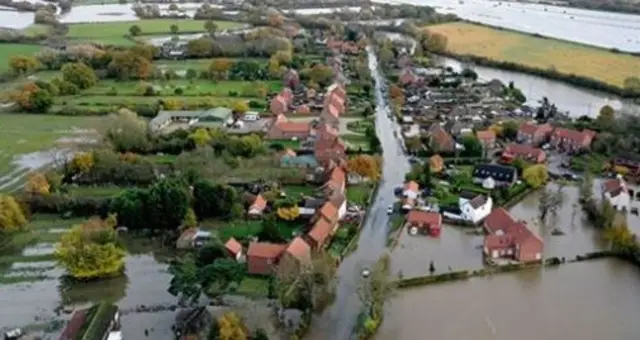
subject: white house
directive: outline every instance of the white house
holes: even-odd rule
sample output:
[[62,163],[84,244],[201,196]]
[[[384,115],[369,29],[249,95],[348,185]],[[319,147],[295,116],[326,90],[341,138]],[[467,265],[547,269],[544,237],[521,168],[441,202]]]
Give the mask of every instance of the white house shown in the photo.
[[629,210],[630,201],[630,197],[629,190],[622,176],[618,175],[617,179],[612,179],[604,182],[602,185],[602,193],[603,199],[608,201],[614,209],[618,210],[625,211]]
[[403,192],[403,196],[408,199],[415,200],[419,195],[419,184],[414,181],[410,181],[405,184]]
[[488,196],[482,195],[477,195],[474,197],[462,197],[465,195],[461,195],[459,199],[459,207],[461,211],[461,218],[464,220],[469,221],[475,224],[479,222],[485,218],[489,215],[492,209],[493,205],[492,198]]
[[339,219],[341,219],[346,215],[347,211],[347,201],[345,195],[338,193],[334,193],[330,198],[330,202],[337,210],[338,215]]

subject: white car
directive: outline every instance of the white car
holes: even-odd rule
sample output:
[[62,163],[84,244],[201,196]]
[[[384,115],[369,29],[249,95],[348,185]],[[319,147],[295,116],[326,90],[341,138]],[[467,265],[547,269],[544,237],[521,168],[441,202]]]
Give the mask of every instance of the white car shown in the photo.
[[394,213],[394,207],[395,206],[392,205],[388,206],[387,210],[387,214],[390,215]]
[[361,273],[363,278],[368,278],[370,275],[371,274],[369,269],[365,268],[366,269],[363,269]]

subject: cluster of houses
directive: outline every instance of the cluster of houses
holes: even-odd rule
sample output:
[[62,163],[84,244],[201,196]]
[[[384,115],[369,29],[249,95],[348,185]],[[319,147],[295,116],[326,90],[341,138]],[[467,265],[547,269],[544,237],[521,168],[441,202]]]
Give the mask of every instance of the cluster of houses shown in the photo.
[[[495,262],[501,259],[509,261],[528,262],[540,261],[542,257],[543,245],[541,238],[528,228],[525,222],[516,220],[504,209],[500,207],[494,209],[491,197],[481,194],[469,192],[461,192],[459,200],[459,211],[443,210],[438,212],[425,205],[408,206],[404,203],[402,208],[409,208],[405,218],[404,227],[410,235],[427,235],[438,238],[442,230],[444,221],[462,219],[474,225],[482,224],[485,234],[483,245],[483,252],[487,260]],[[404,187],[402,193],[404,201],[416,199],[420,194],[419,187],[416,182],[407,182]]]

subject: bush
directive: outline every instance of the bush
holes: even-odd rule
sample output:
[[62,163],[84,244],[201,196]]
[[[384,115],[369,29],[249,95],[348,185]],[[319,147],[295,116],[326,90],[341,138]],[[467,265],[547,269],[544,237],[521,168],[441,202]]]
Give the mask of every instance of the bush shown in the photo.
[[248,102],[248,106],[253,109],[262,109],[266,108],[266,104],[265,103],[253,100],[251,100]]
[[111,87],[107,92],[106,94],[109,96],[117,96],[118,94],[118,92],[116,88],[115,87]]
[[153,86],[152,85],[148,85],[145,89],[143,95],[146,96],[155,96],[156,94],[156,92]]
[[174,89],[174,94],[177,95],[183,95],[184,91],[182,87],[178,87]]
[[98,215],[104,217],[108,214],[110,202],[110,198],[100,197],[73,197],[68,195],[58,194],[51,194],[49,195],[26,195],[20,198],[23,203],[28,207],[31,213],[56,214],[65,214],[65,216],[88,217]]
[[236,97],[238,96],[238,92],[236,91],[229,91],[228,94],[230,97]]

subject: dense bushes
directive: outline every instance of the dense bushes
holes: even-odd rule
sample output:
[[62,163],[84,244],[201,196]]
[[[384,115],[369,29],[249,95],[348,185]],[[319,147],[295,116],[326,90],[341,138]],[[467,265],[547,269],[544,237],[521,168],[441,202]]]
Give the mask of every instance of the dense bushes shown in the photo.
[[102,197],[76,197],[64,194],[51,194],[47,195],[24,195],[20,199],[32,214],[36,213],[57,214],[88,217],[97,215],[105,217],[109,211],[110,199]]

